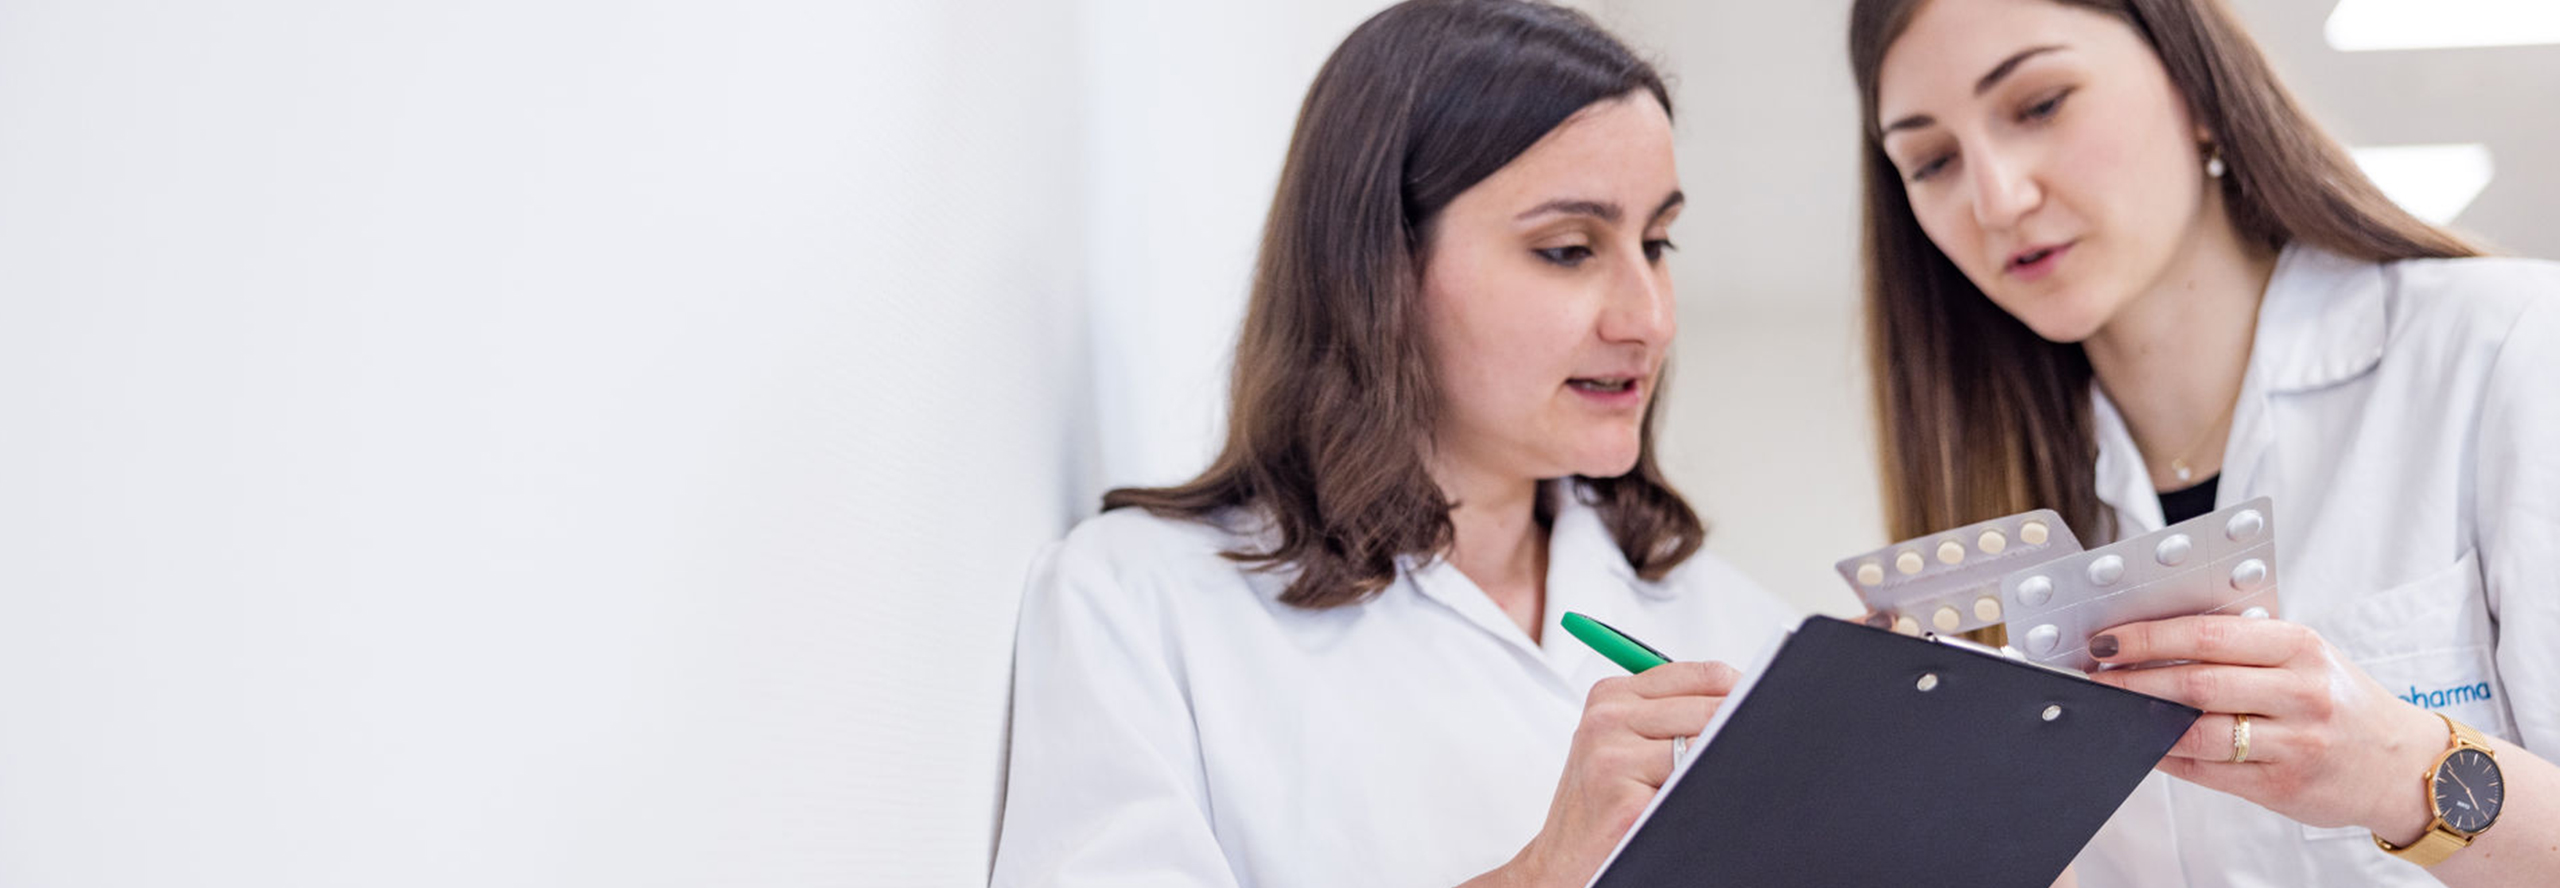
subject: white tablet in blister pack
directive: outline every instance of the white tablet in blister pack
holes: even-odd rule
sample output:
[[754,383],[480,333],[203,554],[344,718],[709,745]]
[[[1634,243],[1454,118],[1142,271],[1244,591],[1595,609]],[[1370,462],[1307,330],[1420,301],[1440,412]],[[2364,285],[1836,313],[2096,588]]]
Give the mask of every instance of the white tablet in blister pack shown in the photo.
[[2087,649],[2093,635],[2122,624],[2197,614],[2226,613],[2267,618],[2277,613],[2274,517],[2270,498],[2261,497],[2156,531],[2010,573],[1999,581],[1999,600],[2007,615],[2009,645],[2026,658],[2039,663],[2088,671],[2099,666]]
[[1900,543],[1838,562],[1836,568],[1871,612],[1867,623],[1908,635],[1960,633],[2003,623],[2005,609],[1999,595],[2001,578],[2011,572],[2081,550],[2080,543],[2055,511],[2038,510],[1986,521]]

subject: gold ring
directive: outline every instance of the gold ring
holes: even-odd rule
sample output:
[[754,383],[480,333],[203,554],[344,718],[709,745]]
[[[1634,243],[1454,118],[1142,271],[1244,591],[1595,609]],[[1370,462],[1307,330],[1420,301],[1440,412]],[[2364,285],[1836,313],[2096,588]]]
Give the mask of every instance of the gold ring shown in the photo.
[[2232,733],[2234,751],[2230,763],[2245,763],[2249,755],[2251,740],[2250,718],[2244,714],[2236,715]]

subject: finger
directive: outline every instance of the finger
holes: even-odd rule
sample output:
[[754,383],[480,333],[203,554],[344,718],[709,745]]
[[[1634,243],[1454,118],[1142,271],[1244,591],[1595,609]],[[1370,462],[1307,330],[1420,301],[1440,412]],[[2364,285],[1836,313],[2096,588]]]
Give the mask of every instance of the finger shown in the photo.
[[1641,697],[1652,698],[1683,696],[1720,696],[1729,693],[1740,677],[1739,671],[1722,662],[1703,661],[1699,662],[1670,662],[1628,678],[1627,686]]
[[1626,727],[1642,737],[1659,740],[1698,735],[1702,730],[1723,698],[1717,697],[1685,696],[1646,700],[1631,708],[1626,719]]
[[2276,794],[2282,769],[2259,766],[2254,748],[2250,762],[2238,764],[2175,757],[2163,759],[2156,769],[2178,779],[2245,798],[2255,799],[2268,798]]
[[1613,779],[1628,779],[1657,789],[1667,781],[1674,767],[1671,741],[1667,739],[1651,739],[1622,734],[1592,748],[1590,764],[1601,774],[1609,775]]
[[2170,660],[2191,660],[2238,665],[2271,666],[2283,664],[2317,644],[2317,635],[2299,624],[2229,615],[2201,615],[2119,625],[2091,639],[2090,653],[2102,662],[2123,664]]
[[2177,702],[2209,712],[2234,713],[2256,713],[2280,716],[2297,714],[2309,694],[2308,683],[2297,673],[2286,669],[2195,663],[2139,669],[2106,670],[2094,675],[2092,680],[2134,692]]
[[2252,716],[2249,721],[2250,748],[2245,762],[2233,762],[2239,737],[2236,716],[2222,713],[2208,713],[2197,721],[2177,742],[2168,753],[2170,757],[2200,762],[2253,765],[2282,762],[2281,751],[2285,748],[2279,736],[2290,730],[2281,720]]

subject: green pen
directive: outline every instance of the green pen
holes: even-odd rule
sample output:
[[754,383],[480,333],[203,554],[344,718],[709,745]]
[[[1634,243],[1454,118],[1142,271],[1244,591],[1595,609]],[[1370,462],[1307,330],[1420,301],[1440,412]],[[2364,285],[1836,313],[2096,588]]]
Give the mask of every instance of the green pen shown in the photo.
[[1567,611],[1561,619],[1561,625],[1576,638],[1632,673],[1639,673],[1672,661],[1669,657],[1626,634],[1577,612]]

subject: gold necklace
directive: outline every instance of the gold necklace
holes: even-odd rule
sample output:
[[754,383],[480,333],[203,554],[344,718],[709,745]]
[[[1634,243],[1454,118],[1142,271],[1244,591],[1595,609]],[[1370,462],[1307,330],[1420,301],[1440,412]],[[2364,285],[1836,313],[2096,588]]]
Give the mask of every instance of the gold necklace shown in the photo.
[[[2170,467],[2180,483],[2185,484],[2192,480],[2194,470],[2187,457],[2212,438],[2215,432],[2221,429],[2222,425],[2231,419],[2231,410],[2226,410],[2217,421],[2208,427],[2203,434],[2170,460]],[[2236,394],[2231,408],[2236,409],[2237,396]]]

